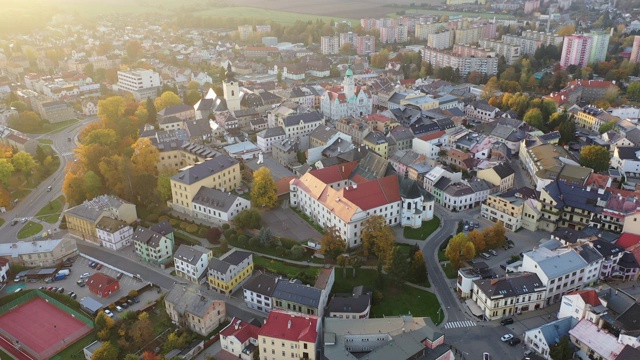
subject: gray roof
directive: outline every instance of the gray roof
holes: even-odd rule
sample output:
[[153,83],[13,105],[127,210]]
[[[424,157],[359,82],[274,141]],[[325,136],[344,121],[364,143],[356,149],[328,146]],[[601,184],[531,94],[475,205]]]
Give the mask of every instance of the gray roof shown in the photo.
[[167,220],[154,224],[149,227],[149,229],[165,236],[172,234],[174,230],[172,226]]
[[173,306],[174,310],[182,316],[187,313],[192,314],[199,318],[203,318],[216,300],[209,297],[207,293],[199,291],[194,285],[186,286],[182,284],[174,284],[169,292],[165,297],[165,301],[171,303]]
[[275,298],[284,300],[314,308],[318,308],[320,301],[322,290],[297,282],[285,281],[279,281],[276,286],[272,296]]
[[187,111],[193,110],[195,109],[191,106],[184,104],[180,104],[178,105],[172,106],[164,109],[158,112],[158,114],[162,116],[166,116],[175,114]]
[[559,342],[561,338],[568,335],[572,327],[578,322],[576,318],[570,317],[565,317],[565,318],[554,321],[547,324],[543,325],[539,328],[546,342],[549,347]]
[[280,136],[284,137],[286,134],[284,130],[281,126],[276,126],[278,127],[268,128],[258,133],[257,136],[265,139],[274,137],[278,137]]
[[396,126],[390,131],[389,136],[390,137],[397,141],[410,140],[414,138],[415,138],[415,136],[412,131],[408,128],[404,126]]
[[321,122],[323,119],[320,113],[316,111],[311,112],[307,112],[307,113],[291,115],[283,119],[284,127],[299,125],[301,121],[304,123]]
[[333,296],[328,305],[328,312],[351,313],[361,313],[365,311],[369,306],[371,301],[371,296],[368,294],[361,294],[363,295],[351,296]]
[[251,253],[243,251],[236,250],[226,254],[226,255],[221,258],[211,258],[209,262],[208,268],[223,274],[226,274],[231,266],[237,266],[243,261],[251,255]]
[[571,273],[587,266],[586,262],[576,251],[566,251],[562,253],[551,251],[540,247],[539,249],[524,253],[534,260],[549,279],[554,279]]
[[501,179],[504,179],[514,174],[516,174],[515,173],[512,167],[506,163],[502,163],[492,168]]
[[185,122],[187,134],[191,137],[195,137],[212,136],[212,130],[208,119],[201,119],[199,120],[190,120]]
[[207,256],[206,255],[211,251],[199,245],[189,246],[190,245],[181,244],[176,251],[173,258],[179,259],[188,263],[192,265],[196,265],[203,255]]
[[163,239],[163,235],[142,226],[137,227],[131,239],[135,242],[140,242],[145,244],[148,246],[156,248],[160,245],[160,241]]
[[209,208],[213,208],[225,213],[229,211],[231,207],[237,200],[238,196],[234,195],[229,192],[223,192],[219,190],[205,187],[201,187],[192,200],[193,204],[198,204]]
[[104,212],[111,212],[114,216],[116,210],[120,208],[124,204],[130,204],[129,202],[112,195],[102,195],[90,200],[88,200],[79,205],[67,210],[65,213],[94,222],[97,221]]
[[158,123],[161,125],[177,123],[182,123],[183,121],[184,120],[180,118],[172,115],[173,116],[165,116],[158,120]]
[[637,152],[640,151],[640,147],[617,147],[618,155],[619,158],[623,160],[638,160],[639,156],[638,158]]
[[339,132],[335,129],[327,126],[318,126],[310,133],[309,137],[325,143],[333,136]]
[[490,298],[495,297],[513,297],[542,291],[545,292],[546,286],[539,278],[536,274],[528,273],[524,273],[522,274],[509,274],[503,278],[495,279],[483,279],[475,280],[474,283],[484,294]]
[[223,154],[202,162],[186,169],[173,176],[171,179],[184,184],[190,185],[227,169],[239,163],[238,161],[226,155]]
[[271,297],[274,290],[275,290],[275,286],[278,281],[278,277],[274,275],[266,273],[258,273],[244,284],[243,289],[259,294]]

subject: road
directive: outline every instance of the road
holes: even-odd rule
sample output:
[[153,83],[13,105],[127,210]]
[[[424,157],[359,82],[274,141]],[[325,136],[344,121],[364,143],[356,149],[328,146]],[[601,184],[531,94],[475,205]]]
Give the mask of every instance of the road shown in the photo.
[[[17,204],[16,207],[4,214],[3,217],[7,220],[4,225],[0,227],[0,234],[1,232],[0,242],[16,242],[17,234],[22,227],[20,223],[14,226],[9,225],[14,218],[33,218],[37,212],[51,201],[62,195],[62,186],[67,162],[73,158],[73,150],[77,144],[77,136],[81,129],[88,124],[97,120],[96,116],[85,119],[74,125],[68,127],[56,134],[51,134],[31,135],[35,139],[48,139],[53,142],[52,147],[56,152],[60,159],[60,167],[37,187],[24,199]],[[45,231],[58,226],[42,222]],[[48,186],[52,186],[52,191],[47,191]],[[73,141],[67,141],[70,136]]]

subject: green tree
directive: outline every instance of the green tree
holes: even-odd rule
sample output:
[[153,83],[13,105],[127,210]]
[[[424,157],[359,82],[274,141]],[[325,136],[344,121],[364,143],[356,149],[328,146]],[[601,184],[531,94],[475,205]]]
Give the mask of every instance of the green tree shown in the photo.
[[23,173],[28,174],[34,169],[36,165],[35,161],[31,155],[23,151],[20,151],[14,155],[12,159],[12,164],[15,170]]
[[260,227],[261,220],[261,216],[257,209],[247,209],[239,212],[233,220],[235,227],[242,230],[247,229],[256,229]]
[[469,241],[464,233],[458,233],[450,240],[447,247],[445,252],[445,256],[449,259],[452,267],[456,269],[460,268],[461,264],[470,260],[474,257],[476,253],[474,244]]
[[172,194],[170,180],[173,175],[166,173],[165,174],[161,174],[158,178],[157,192],[163,202],[166,202],[172,198]]
[[118,142],[118,137],[116,133],[113,129],[96,129],[87,134],[83,139],[82,144],[86,146],[90,145],[95,144],[103,145],[107,147],[114,147]]
[[32,111],[24,111],[16,116],[10,116],[7,121],[8,125],[12,128],[22,132],[28,133],[32,133],[42,128],[43,124],[42,120],[38,114]]
[[362,267],[362,261],[360,257],[358,256],[353,256],[350,260],[350,264],[352,268],[352,277],[356,278],[356,270]]
[[106,341],[92,354],[92,360],[118,360],[118,350],[110,341]]
[[633,82],[629,84],[629,85],[626,92],[627,97],[631,99],[636,100],[640,99],[640,82]]
[[147,98],[146,103],[146,107],[148,114],[147,124],[148,123],[154,125],[157,123],[157,110],[155,106],[154,102],[151,98]]
[[423,283],[427,281],[427,269],[424,257],[422,251],[418,250],[413,255],[411,258],[410,275],[413,282],[418,284]]
[[611,130],[616,126],[617,122],[614,120],[610,120],[610,121],[606,123],[601,125],[598,130],[600,134],[603,134]]
[[0,183],[2,183],[5,187],[8,186],[8,182],[11,175],[14,171],[14,166],[6,159],[0,159]]
[[88,199],[92,199],[102,194],[103,194],[103,188],[102,179],[95,172],[91,171],[87,171],[84,176],[84,188],[86,193],[85,197]]
[[392,281],[397,284],[401,284],[404,283],[406,278],[409,273],[410,264],[406,256],[401,252],[399,247],[395,246],[392,252],[391,258],[385,270],[389,276]]
[[349,259],[343,254],[342,254],[337,257],[336,262],[337,266],[343,268],[343,278],[346,278],[346,268],[349,262]]
[[538,108],[530,108],[526,113],[523,120],[530,125],[542,131],[544,131],[545,127],[541,110]]
[[201,98],[202,97],[199,91],[197,90],[188,90],[185,94],[185,98],[184,100],[185,104],[192,106],[196,104]]
[[10,107],[15,109],[16,111],[21,112],[28,110],[28,108],[27,104],[21,101],[14,101],[10,103]]
[[560,123],[558,130],[561,136],[560,141],[563,144],[567,144],[570,142],[575,140],[575,136],[576,128],[575,122],[571,119],[567,119]]
[[372,254],[378,258],[378,264],[387,265],[391,260],[391,255],[393,255],[393,247],[395,243],[395,235],[389,226],[387,225],[384,217],[380,215],[374,215],[365,220],[362,224],[362,234],[361,234],[363,249],[365,256]]
[[276,205],[277,199],[277,188],[275,182],[271,176],[269,168],[263,166],[253,173],[253,182],[251,190],[251,198],[254,206],[271,208]]
[[569,335],[564,335],[557,344],[551,346],[549,354],[551,359],[558,360],[570,360],[572,357],[572,346],[569,339]]
[[173,106],[182,104],[182,101],[179,96],[175,93],[171,91],[165,91],[161,96],[155,99],[154,104],[157,111],[160,111],[166,108]]
[[346,244],[340,235],[338,230],[334,227],[329,227],[323,235],[321,240],[320,247],[321,245],[320,253],[326,257],[331,260],[336,260],[340,255],[344,254],[346,248]]
[[604,171],[608,169],[611,156],[609,152],[606,148],[596,145],[589,145],[582,148],[579,161],[580,165],[591,168],[596,172],[600,172]]

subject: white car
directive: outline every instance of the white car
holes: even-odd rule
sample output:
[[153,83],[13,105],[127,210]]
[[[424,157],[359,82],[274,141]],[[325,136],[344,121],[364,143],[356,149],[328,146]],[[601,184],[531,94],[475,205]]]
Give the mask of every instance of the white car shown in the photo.
[[512,339],[515,336],[512,334],[506,334],[502,336],[501,339],[502,342],[506,342]]
[[116,311],[121,312],[123,311],[123,308],[119,306],[116,306]]
[[115,315],[108,309],[105,309],[104,311],[105,315],[106,315],[111,318]]
[[89,273],[85,273],[80,276],[81,279],[87,278],[91,275]]

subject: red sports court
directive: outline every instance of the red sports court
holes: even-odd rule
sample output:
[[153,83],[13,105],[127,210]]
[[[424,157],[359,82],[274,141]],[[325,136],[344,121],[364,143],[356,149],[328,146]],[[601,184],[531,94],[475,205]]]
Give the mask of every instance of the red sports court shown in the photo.
[[92,331],[92,327],[71,314],[66,312],[42,298],[37,296],[32,299],[11,309],[0,316],[0,335],[22,352],[28,354],[35,359],[48,359]]

